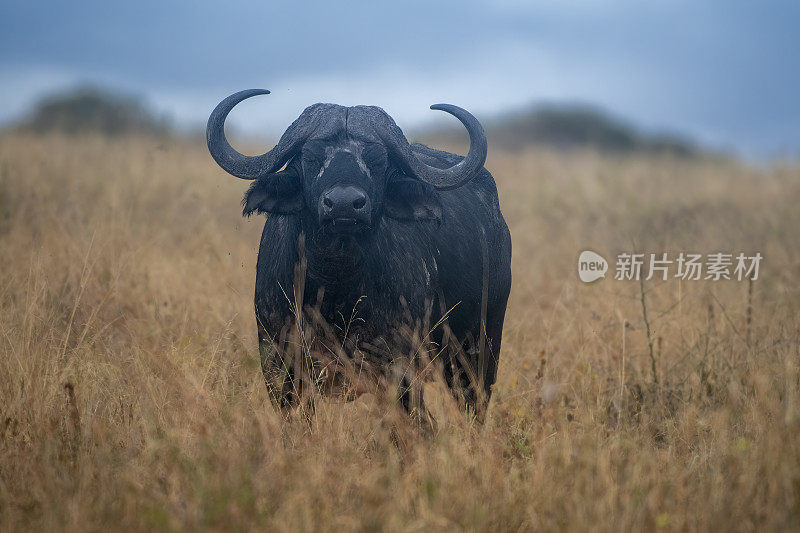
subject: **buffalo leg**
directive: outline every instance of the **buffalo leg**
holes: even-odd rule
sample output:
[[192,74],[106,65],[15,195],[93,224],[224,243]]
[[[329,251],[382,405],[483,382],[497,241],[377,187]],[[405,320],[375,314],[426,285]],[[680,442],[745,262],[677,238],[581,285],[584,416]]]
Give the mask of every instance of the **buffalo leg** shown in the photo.
[[294,391],[294,372],[292,366],[287,364],[285,360],[272,340],[259,340],[259,348],[261,369],[270,398],[276,406],[282,409],[295,405],[297,400]]

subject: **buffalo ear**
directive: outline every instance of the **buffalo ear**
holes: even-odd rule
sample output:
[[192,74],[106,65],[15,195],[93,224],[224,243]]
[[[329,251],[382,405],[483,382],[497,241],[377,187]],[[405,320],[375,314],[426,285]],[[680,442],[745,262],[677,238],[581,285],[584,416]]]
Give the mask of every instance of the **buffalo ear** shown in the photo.
[[303,206],[303,195],[300,181],[295,173],[288,171],[278,172],[257,179],[246,192],[242,203],[244,216],[251,216],[254,212],[261,213],[290,214],[299,212]]
[[438,191],[429,184],[415,179],[401,179],[390,181],[387,187],[384,211],[386,216],[399,220],[434,220],[441,223],[442,215],[442,207]]

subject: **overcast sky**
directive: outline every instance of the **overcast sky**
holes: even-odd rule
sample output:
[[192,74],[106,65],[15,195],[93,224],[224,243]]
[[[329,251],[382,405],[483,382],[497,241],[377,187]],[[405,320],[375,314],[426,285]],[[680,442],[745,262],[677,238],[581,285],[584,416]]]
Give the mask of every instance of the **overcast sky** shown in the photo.
[[242,130],[272,136],[280,134],[305,106],[318,101],[381,105],[406,129],[430,120],[447,121],[446,115],[427,110],[431,103],[448,102],[466,107],[480,117],[541,101],[594,103],[645,128],[683,132],[714,146],[734,148],[746,155],[800,154],[800,1],[757,2],[750,0],[519,0],[291,2],[142,0],[128,3],[88,0],[38,2],[3,0],[0,10],[0,122],[20,117],[44,93],[88,81],[143,95],[154,106],[185,125],[202,124],[217,101],[242,88],[269,88],[273,94],[243,103],[231,114],[231,122]]

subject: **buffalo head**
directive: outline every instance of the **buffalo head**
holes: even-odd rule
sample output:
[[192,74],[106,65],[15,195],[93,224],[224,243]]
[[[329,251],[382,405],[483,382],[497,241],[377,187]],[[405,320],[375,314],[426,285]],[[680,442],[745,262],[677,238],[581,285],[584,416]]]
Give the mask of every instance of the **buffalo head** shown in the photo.
[[450,168],[440,168],[428,165],[417,157],[400,129],[382,108],[370,106],[345,107],[332,104],[316,104],[309,107],[289,127],[272,150],[259,156],[246,156],[232,148],[224,135],[224,122],[231,109],[244,99],[269,92],[265,90],[246,90],[234,94],[223,100],[210,115],[207,128],[208,149],[215,160],[226,172],[243,179],[254,180],[243,201],[245,216],[255,212],[284,214],[302,213],[305,221],[316,229],[337,233],[367,233],[384,216],[404,220],[440,220],[441,208],[437,191],[459,187],[475,177],[485,162],[487,147],[486,137],[479,122],[465,110],[449,104],[433,105],[431,109],[442,110],[458,118],[467,129],[470,139],[468,156]]

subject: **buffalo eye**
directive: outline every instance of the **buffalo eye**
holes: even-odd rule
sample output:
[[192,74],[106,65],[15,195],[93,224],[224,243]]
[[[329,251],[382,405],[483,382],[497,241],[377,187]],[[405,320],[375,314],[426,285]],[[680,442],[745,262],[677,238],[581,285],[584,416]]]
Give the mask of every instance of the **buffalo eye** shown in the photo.
[[325,158],[325,151],[323,146],[313,142],[308,142],[303,148],[301,154],[302,167],[307,172],[316,173],[322,165]]
[[381,169],[387,165],[387,152],[385,147],[380,144],[366,144],[362,151],[362,158],[366,165],[372,169]]
[[254,212],[261,213],[290,214],[299,212],[303,205],[303,197],[302,188],[296,166],[289,164],[286,170],[259,178],[253,183],[246,193],[243,200],[243,216],[251,216]]
[[441,223],[442,215],[442,206],[438,192],[430,185],[415,179],[405,178],[390,181],[386,190],[384,211],[387,216],[394,219],[410,221],[415,220],[434,220]]

